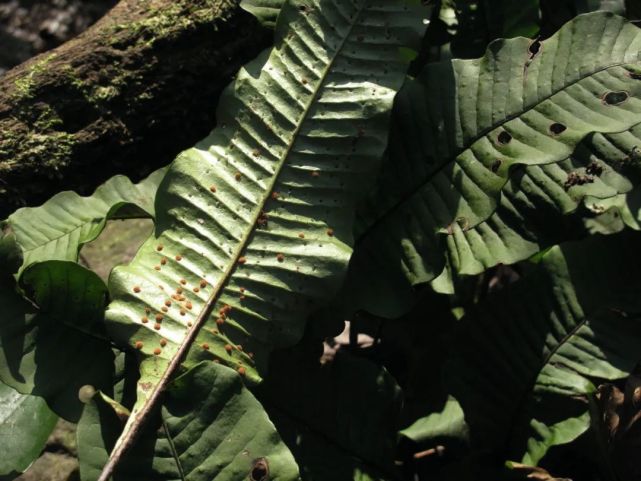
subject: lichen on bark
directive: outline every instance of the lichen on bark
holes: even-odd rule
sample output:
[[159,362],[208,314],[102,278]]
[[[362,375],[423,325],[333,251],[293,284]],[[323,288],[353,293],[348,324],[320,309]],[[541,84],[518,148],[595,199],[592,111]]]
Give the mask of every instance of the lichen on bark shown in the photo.
[[160,166],[169,163],[175,155],[204,137],[213,127],[216,101],[222,90],[241,66],[260,52],[271,40],[271,34],[259,26],[256,20],[231,0],[122,0],[99,22],[83,34],[52,51],[31,59],[0,77],[0,220],[22,205],[37,205],[61,190],[75,190],[80,193],[89,193],[112,175],[124,174],[138,180]]

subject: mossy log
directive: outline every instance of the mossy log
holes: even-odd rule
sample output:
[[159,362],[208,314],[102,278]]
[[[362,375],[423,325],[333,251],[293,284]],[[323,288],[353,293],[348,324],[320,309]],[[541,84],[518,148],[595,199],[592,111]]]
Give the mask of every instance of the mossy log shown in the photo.
[[0,220],[20,206],[40,204],[60,190],[74,190],[85,195],[114,174],[125,174],[136,180],[172,160],[176,154],[193,144],[209,132],[215,123],[215,107],[219,95],[240,67],[267,46],[272,35],[260,26],[254,18],[238,6],[238,0],[121,0],[108,14],[83,34],[52,51],[42,54],[7,72],[0,80]]

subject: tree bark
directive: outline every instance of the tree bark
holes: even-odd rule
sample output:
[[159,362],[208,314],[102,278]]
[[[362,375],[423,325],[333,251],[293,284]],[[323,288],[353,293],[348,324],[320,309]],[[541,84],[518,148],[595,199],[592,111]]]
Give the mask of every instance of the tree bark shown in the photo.
[[86,195],[114,174],[125,174],[135,180],[168,163],[182,150],[191,146],[212,129],[218,96],[240,67],[267,46],[271,40],[271,33],[259,26],[257,21],[238,6],[238,0],[121,0],[107,15],[83,34],[52,51],[42,54],[7,72],[0,80],[0,220],[20,206],[39,204],[61,190],[73,190]]

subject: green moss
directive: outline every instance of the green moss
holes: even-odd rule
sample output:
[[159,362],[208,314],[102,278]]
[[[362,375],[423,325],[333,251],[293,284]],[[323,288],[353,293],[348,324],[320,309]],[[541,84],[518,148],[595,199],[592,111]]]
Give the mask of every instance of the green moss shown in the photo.
[[106,86],[93,86],[90,82],[86,82],[78,77],[75,71],[70,66],[66,66],[62,70],[69,84],[83,96],[85,100],[95,106],[98,106],[103,103],[111,100],[120,94],[119,86],[126,85],[125,79],[118,77],[110,80],[112,85]]
[[33,88],[35,84],[36,77],[40,74],[46,71],[47,66],[58,54],[52,53],[33,64],[25,73],[22,77],[18,79],[14,82],[15,90],[15,95],[16,95],[22,98],[32,98],[34,93]]
[[93,93],[88,96],[88,100],[93,103],[98,103],[110,100],[118,96],[119,90],[114,86],[100,86],[93,89]]
[[62,132],[56,132],[45,134],[33,132],[26,135],[11,134],[4,136],[0,145],[0,157],[6,157],[10,159],[0,165],[0,171],[4,169],[11,169],[14,165],[29,166],[36,171],[49,171],[51,178],[57,177],[59,170],[68,165],[70,157],[77,142],[73,134]]
[[[202,0],[198,1],[177,1],[169,7],[160,9],[154,8],[148,10],[149,15],[144,19],[124,24],[118,24],[111,26],[113,33],[126,31],[131,36],[138,37],[134,45],[138,47],[142,46],[149,47],[157,40],[163,38],[169,38],[179,32],[187,30],[198,24],[214,22],[223,6],[221,0]],[[112,45],[118,45],[122,40],[114,35],[108,42]]]
[[37,118],[34,122],[34,126],[38,131],[43,132],[55,130],[63,125],[63,121],[53,109],[49,105],[45,105],[43,109],[39,113]]
[[144,92],[137,96],[137,100],[145,102],[143,101],[145,101],[153,99],[153,95],[149,92]]

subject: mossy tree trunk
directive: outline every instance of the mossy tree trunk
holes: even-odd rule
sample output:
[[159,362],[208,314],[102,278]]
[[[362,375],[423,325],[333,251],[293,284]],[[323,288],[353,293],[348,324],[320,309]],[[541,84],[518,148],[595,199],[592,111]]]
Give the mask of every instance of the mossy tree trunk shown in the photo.
[[217,98],[241,65],[257,55],[270,42],[271,34],[260,27],[253,17],[240,8],[237,0],[122,0],[104,18],[80,36],[52,51],[38,56],[6,73],[0,80],[0,220],[20,206],[40,204],[59,191],[69,189],[87,194],[112,175],[120,173],[139,179],[155,169],[170,162],[176,154],[206,135],[213,125]]

